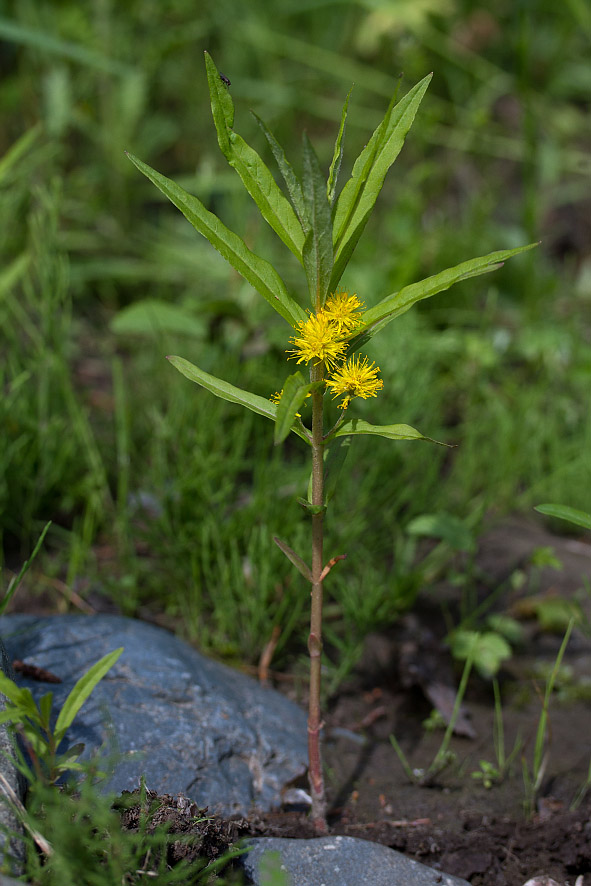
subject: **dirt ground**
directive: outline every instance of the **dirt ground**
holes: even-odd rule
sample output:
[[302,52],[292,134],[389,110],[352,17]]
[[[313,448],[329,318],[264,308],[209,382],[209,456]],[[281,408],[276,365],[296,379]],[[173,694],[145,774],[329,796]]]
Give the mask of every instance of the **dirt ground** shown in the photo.
[[[444,730],[428,731],[423,724],[437,702],[444,713],[450,710],[462,669],[454,662],[445,643],[447,615],[456,623],[460,590],[442,583],[423,590],[417,606],[393,628],[367,638],[365,654],[325,711],[324,759],[330,810],[330,832],[381,842],[435,868],[464,878],[475,886],[521,886],[537,874],[551,877],[561,886],[591,886],[591,789],[574,811],[572,803],[591,776],[591,536],[554,535],[537,521],[514,517],[487,531],[480,541],[475,566],[478,600],[484,600],[494,591],[492,611],[513,615],[523,627],[523,639],[499,673],[505,756],[514,760],[488,787],[472,773],[482,773],[481,760],[498,767],[498,724],[495,744],[495,706],[491,682],[472,672],[458,729],[449,746],[455,757],[442,772],[420,785],[410,780],[391,745],[390,736],[395,735],[413,771],[427,771],[440,745]],[[194,824],[195,809],[176,798],[154,798],[158,820],[168,821],[174,832],[196,835],[195,856],[214,858],[241,836],[254,835],[305,837],[315,836],[304,812],[295,809],[231,821],[211,819]],[[570,639],[551,701],[541,783],[527,810],[523,766],[531,768],[546,679],[556,659],[564,633],[562,606],[566,600],[580,607],[581,618]],[[532,553],[551,546],[563,568],[531,566]],[[125,827],[135,826],[134,810],[122,814]],[[179,843],[179,852],[187,858],[187,846]],[[276,687],[284,691],[289,684],[281,680]]]

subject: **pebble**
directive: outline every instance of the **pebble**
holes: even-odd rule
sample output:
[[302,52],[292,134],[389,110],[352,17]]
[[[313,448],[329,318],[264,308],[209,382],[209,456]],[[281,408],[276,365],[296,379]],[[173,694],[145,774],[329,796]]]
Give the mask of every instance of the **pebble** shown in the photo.
[[259,838],[249,842],[252,848],[242,860],[242,864],[252,884],[260,886],[271,883],[278,886],[389,886],[469,886],[468,881],[433,869],[409,858],[383,845],[350,837],[338,836],[304,840],[277,838]]

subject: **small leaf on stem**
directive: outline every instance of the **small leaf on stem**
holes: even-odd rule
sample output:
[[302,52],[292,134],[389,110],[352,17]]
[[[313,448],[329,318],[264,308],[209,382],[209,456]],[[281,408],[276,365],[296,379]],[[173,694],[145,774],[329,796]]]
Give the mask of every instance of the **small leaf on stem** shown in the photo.
[[301,557],[295,553],[287,543],[277,537],[274,537],[274,541],[280,549],[290,561],[309,582],[312,582],[312,575],[310,569]]
[[353,85],[347,95],[343,108],[339,130],[335,144],[333,156],[329,171],[329,175],[327,185],[327,195],[330,206],[332,207],[336,194],[336,190],[343,154],[343,141],[349,100],[353,89]]
[[282,395],[277,406],[274,440],[275,445],[283,442],[293,427],[298,411],[302,406],[314,385],[305,383],[302,373],[298,371],[287,378],[284,384]]
[[327,563],[322,571],[321,575],[319,580],[322,582],[324,580],[336,563],[347,558],[347,554],[342,554],[334,557]]

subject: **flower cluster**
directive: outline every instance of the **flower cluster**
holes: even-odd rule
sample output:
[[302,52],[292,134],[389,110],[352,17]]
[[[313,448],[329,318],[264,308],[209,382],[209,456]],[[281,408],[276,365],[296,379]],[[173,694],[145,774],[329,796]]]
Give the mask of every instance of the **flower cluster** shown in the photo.
[[290,359],[296,359],[297,363],[324,363],[329,374],[326,383],[333,393],[335,398],[344,395],[339,407],[345,410],[353,397],[367,398],[376,395],[383,386],[383,381],[377,378],[378,368],[365,357],[358,356],[346,359],[345,355],[349,341],[362,325],[362,304],[357,297],[346,292],[336,292],[328,298],[323,308],[315,314],[310,314],[308,320],[299,324],[298,333],[291,340],[294,347],[288,352]]

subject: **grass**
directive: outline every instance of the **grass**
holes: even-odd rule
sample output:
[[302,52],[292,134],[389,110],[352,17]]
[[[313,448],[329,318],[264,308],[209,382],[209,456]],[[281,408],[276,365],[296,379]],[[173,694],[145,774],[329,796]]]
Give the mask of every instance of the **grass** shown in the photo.
[[[590,85],[587,55],[591,18],[583,3],[510,5],[488,14],[470,0],[441,4],[387,3],[275,0],[271,23],[267,4],[225,0],[196,13],[190,0],[42,4],[19,0],[0,19],[1,58],[0,209],[4,222],[0,244],[0,532],[3,564],[17,571],[49,519],[53,522],[28,589],[60,587],[54,605],[61,610],[97,590],[130,614],[159,613],[205,652],[252,666],[279,627],[272,668],[282,669],[305,649],[306,595],[271,539],[276,534],[304,544],[305,517],[293,502],[309,482],[298,447],[274,451],[270,426],[189,386],[164,361],[165,353],[180,353],[266,397],[268,371],[284,362],[282,328],[264,350],[259,330],[269,311],[134,171],[122,154],[129,148],[197,194],[249,239],[254,249],[275,260],[274,240],[249,212],[232,171],[221,166],[209,118],[201,49],[208,48],[231,81],[242,132],[262,150],[263,141],[246,109],[259,111],[285,145],[306,125],[326,166],[345,91],[355,82],[345,154],[355,157],[400,74],[408,84],[435,70],[433,85],[344,282],[369,305],[388,293],[464,258],[543,237],[541,249],[404,316],[370,353],[383,370],[383,413],[457,446],[456,450],[373,441],[371,462],[360,438],[340,486],[328,530],[328,555],[348,553],[346,577],[336,566],[327,585],[327,691],[333,691],[355,662],[365,636],[411,606],[431,567],[416,561],[416,541],[404,531],[415,517],[442,511],[479,525],[481,513],[526,510],[543,500],[588,509],[591,440],[589,326],[584,316],[591,293],[588,224],[590,123],[585,107]],[[278,262],[283,280],[294,281],[293,269]],[[126,851],[114,845],[113,863]]]
[[[273,258],[274,241],[248,213],[229,169],[221,169],[209,125],[200,47],[216,46],[216,61],[229,76],[246,136],[261,144],[245,109],[261,110],[283,142],[305,121],[321,150],[332,139],[343,87],[356,80],[347,154],[352,157],[403,68],[407,83],[435,69],[434,89],[386,188],[382,209],[362,239],[347,282],[369,304],[399,286],[470,255],[548,235],[536,257],[525,256],[491,278],[472,282],[403,318],[372,352],[385,380],[384,413],[459,446],[451,453],[417,445],[377,446],[369,468],[353,467],[339,489],[329,536],[330,553],[349,553],[349,577],[330,576],[329,639],[335,653],[334,680],[341,678],[366,633],[411,605],[422,578],[404,529],[415,516],[440,510],[463,517],[493,508],[498,514],[550,499],[584,507],[591,425],[585,398],[591,375],[582,307],[588,295],[588,260],[577,221],[588,165],[582,145],[590,125],[584,116],[586,15],[579,5],[541,6],[535,17],[517,7],[485,17],[468,2],[446,5],[437,16],[408,4],[375,15],[360,4],[278,2],[272,27],[264,4],[251,4],[239,35],[225,24],[235,16],[233,0],[195,16],[188,1],[138,6],[15,3],[0,28],[9,49],[0,97],[5,126],[0,143],[0,206],[9,223],[1,245],[0,347],[4,356],[0,474],[0,526],[7,563],[24,556],[47,518],[54,521],[43,573],[72,589],[99,588],[132,616],[144,606],[182,622],[186,636],[216,656],[254,663],[278,624],[277,668],[303,646],[304,600],[271,539],[276,534],[302,539],[304,516],[291,501],[308,483],[296,445],[283,457],[272,449],[270,428],[190,388],[165,364],[164,354],[178,351],[266,396],[267,370],[284,362],[282,330],[262,353],[259,327],[266,308],[127,165],[121,151],[141,148],[141,155],[195,190],[244,231],[256,249]],[[212,432],[217,421],[224,427],[223,441]],[[366,466],[361,440],[354,456]]]

